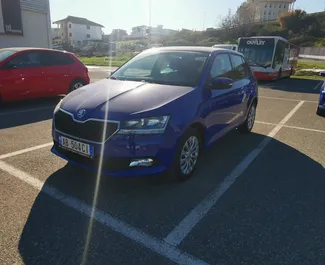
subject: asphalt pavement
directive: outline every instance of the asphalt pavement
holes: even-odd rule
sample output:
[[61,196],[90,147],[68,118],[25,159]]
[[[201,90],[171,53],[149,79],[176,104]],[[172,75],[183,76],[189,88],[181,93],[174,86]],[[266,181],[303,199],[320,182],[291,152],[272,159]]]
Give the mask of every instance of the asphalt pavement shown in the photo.
[[[234,130],[205,151],[193,178],[183,183],[175,183],[163,175],[134,179],[118,179],[102,176],[70,165],[50,153],[51,143],[51,118],[54,107],[60,98],[14,103],[3,106],[0,111],[0,264],[6,265],[19,264],[70,264],[211,264],[222,265],[325,264],[325,192],[325,119],[315,115],[320,86],[320,82],[313,80],[285,79],[277,82],[260,83],[259,93],[260,97],[255,126],[252,133],[245,136]],[[106,77],[108,68],[93,68],[89,71],[93,83]]]

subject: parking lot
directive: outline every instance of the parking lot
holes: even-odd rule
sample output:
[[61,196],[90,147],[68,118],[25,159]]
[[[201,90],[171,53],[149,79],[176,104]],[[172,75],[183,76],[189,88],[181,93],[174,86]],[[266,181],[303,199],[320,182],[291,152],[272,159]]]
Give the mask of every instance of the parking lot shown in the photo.
[[[205,151],[193,178],[183,183],[176,183],[162,175],[135,179],[114,179],[74,167],[50,153],[51,144],[51,119],[53,110],[59,98],[7,104],[0,111],[0,264],[149,264],[216,264],[220,265],[245,264],[249,265],[284,264],[325,264],[325,119],[315,115],[321,81],[314,80],[285,79],[278,82],[260,83],[257,119],[252,133],[245,136],[235,130]],[[94,68],[89,71],[93,82],[106,77],[107,72]]]

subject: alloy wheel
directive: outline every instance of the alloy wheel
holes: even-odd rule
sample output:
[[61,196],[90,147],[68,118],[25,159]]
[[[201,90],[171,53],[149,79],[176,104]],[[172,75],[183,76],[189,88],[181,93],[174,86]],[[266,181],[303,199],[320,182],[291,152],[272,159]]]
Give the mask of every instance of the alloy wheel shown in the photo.
[[199,140],[196,136],[192,136],[187,139],[187,140],[183,146],[181,153],[180,160],[180,167],[182,174],[187,175],[191,174],[193,170],[194,169],[198,159],[200,146],[199,141]]

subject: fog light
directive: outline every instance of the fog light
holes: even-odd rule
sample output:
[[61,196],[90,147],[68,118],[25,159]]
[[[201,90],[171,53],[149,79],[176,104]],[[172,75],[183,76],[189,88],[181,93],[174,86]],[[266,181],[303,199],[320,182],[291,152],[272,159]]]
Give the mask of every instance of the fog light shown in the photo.
[[149,158],[147,159],[142,159],[130,161],[132,162],[130,164],[129,167],[149,167],[153,165],[153,160]]

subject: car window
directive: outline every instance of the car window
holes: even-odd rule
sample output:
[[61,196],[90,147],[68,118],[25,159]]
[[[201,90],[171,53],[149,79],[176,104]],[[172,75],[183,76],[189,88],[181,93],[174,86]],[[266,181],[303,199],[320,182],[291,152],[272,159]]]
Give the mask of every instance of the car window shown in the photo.
[[233,79],[235,80],[239,80],[245,78],[247,75],[245,67],[245,62],[243,58],[239,55],[231,54],[230,57],[231,57],[231,61],[233,66]]
[[74,62],[72,58],[67,54],[62,53],[58,52],[52,52],[48,51],[43,53],[43,64],[47,66],[66,65],[73,64]]
[[32,51],[28,52],[24,52],[16,56],[11,60],[7,63],[14,66],[17,68],[21,68],[38,67],[42,65],[41,62],[41,53],[37,51]]
[[16,53],[16,51],[8,50],[4,50],[6,51],[0,51],[0,62],[2,62],[8,58],[12,55]]
[[232,70],[232,66],[230,60],[229,55],[225,53],[226,54],[218,54],[214,60],[212,66],[210,70],[210,76],[211,78],[222,77],[231,77]]

